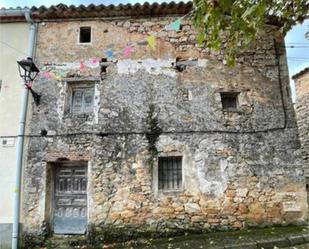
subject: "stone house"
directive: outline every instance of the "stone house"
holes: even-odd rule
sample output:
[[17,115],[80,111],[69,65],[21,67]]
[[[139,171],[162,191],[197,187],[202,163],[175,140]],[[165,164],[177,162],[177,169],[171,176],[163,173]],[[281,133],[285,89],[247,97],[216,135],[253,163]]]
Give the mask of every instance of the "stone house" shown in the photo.
[[309,68],[307,67],[292,77],[295,82],[297,99],[295,107],[296,107],[296,111],[297,121],[302,150],[306,180],[307,191],[309,195]]
[[[176,19],[191,11],[192,3],[182,3],[106,6],[102,5],[85,7],[59,6],[32,8],[38,27],[37,47],[35,60],[42,72],[34,84],[35,91],[41,94],[41,102],[39,106],[32,105],[28,127],[29,137],[27,159],[24,167],[23,182],[23,228],[26,233],[40,235],[47,233],[66,234],[82,234],[92,227],[95,231],[112,237],[139,236],[146,234],[176,233],[195,230],[199,231],[237,229],[252,226],[299,224],[306,222],[307,216],[306,192],[295,116],[290,94],[288,71],[283,39],[277,31],[279,27],[276,22],[270,22],[253,46],[240,55],[236,66],[232,68],[225,65],[223,51],[215,52],[200,47],[196,42],[196,33],[189,19],[182,19],[180,31],[168,30],[164,28]],[[129,44],[135,44],[129,56],[122,53]],[[148,35],[155,37],[155,46],[147,44]],[[112,51],[114,56],[107,56],[105,51]]]

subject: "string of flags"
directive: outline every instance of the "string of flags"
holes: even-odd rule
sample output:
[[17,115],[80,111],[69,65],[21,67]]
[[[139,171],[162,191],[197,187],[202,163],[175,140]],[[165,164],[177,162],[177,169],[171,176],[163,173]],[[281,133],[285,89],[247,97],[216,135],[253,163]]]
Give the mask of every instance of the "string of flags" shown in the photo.
[[[58,65],[47,64],[42,68],[41,72],[41,76],[48,80],[54,79],[55,80],[60,80],[66,76],[66,72],[70,69],[78,69],[83,72],[87,67],[94,68],[99,67],[100,63],[100,58],[90,58],[89,60],[81,61],[78,63],[69,63]],[[148,35],[145,40],[129,44],[119,51],[114,51],[113,46],[114,45],[110,45],[104,53],[105,57],[109,60],[115,59],[113,57],[120,56],[126,59],[131,57],[134,51],[135,46],[140,45],[147,45],[151,51],[156,51],[156,40],[157,38],[153,35]],[[163,28],[159,32],[164,30],[171,31],[179,31],[181,28],[181,20],[193,13],[194,9],[185,15],[179,18]]]

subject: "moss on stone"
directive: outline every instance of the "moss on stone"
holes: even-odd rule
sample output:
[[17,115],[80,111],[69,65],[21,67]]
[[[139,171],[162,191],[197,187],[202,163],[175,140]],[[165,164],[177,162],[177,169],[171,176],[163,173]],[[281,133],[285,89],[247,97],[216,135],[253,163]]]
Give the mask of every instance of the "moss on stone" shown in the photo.
[[155,108],[154,104],[150,104],[147,118],[147,123],[149,130],[149,131],[146,135],[147,141],[148,139],[148,146],[150,153],[154,156],[157,154],[156,143],[158,139],[158,138],[162,132],[162,130],[159,126],[158,123],[158,119],[156,115],[155,114]]

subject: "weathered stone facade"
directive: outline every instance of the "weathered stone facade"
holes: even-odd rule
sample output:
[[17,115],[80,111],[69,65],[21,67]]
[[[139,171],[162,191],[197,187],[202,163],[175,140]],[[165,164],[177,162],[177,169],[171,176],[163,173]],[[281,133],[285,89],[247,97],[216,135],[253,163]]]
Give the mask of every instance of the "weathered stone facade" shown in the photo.
[[[29,128],[31,134],[36,135],[43,129],[48,130],[47,137],[30,137],[28,146],[29,151],[24,173],[24,228],[29,233],[40,233],[52,223],[52,210],[53,168],[68,162],[86,162],[88,166],[88,224],[94,224],[97,229],[106,232],[120,229],[123,233],[136,234],[150,232],[171,232],[175,231],[241,228],[252,225],[260,225],[304,223],[307,217],[306,193],[296,124],[289,89],[285,54],[281,52],[277,59],[274,39],[277,35],[274,27],[269,27],[253,47],[241,56],[237,65],[233,68],[224,65],[222,54],[200,48],[196,43],[196,35],[188,20],[183,20],[182,31],[159,31],[175,18],[169,17],[139,19],[47,22],[39,24],[36,60],[41,68],[67,68],[65,77],[61,80],[49,79],[41,75],[35,84],[35,90],[42,94],[41,105],[33,108]],[[181,190],[170,192],[158,191],[155,174],[157,169],[158,156],[182,156],[183,185]],[[80,70],[79,63],[83,60],[102,55],[113,43],[113,50],[118,51],[130,42],[143,41],[148,33],[157,36],[156,50],[152,50],[142,43],[136,47],[131,59],[118,58],[102,64],[108,65],[104,73],[100,67],[86,67]],[[93,111],[88,114],[77,115],[70,112],[68,96],[70,85],[78,82],[92,82],[95,86]],[[220,92],[239,92],[238,110],[234,112],[222,111]],[[93,32],[91,44],[83,45],[77,43],[79,26],[90,26]],[[176,58],[188,64],[181,70],[177,70]]]
[[292,77],[295,81],[296,91],[297,96],[296,107],[297,121],[299,132],[300,139],[303,153],[303,157],[305,166],[305,173],[309,178],[309,68],[307,68]]

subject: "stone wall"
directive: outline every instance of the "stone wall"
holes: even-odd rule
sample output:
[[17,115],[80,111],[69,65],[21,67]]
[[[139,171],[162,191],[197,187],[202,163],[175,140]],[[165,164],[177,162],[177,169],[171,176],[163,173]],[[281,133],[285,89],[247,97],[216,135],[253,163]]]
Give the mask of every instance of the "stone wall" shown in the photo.
[[[174,231],[242,228],[248,226],[300,223],[306,222],[307,209],[303,170],[300,156],[298,136],[289,88],[285,53],[281,49],[277,61],[273,37],[278,40],[274,27],[269,27],[249,50],[243,53],[235,67],[231,68],[224,65],[222,52],[211,52],[196,45],[196,33],[186,20],[180,32],[160,30],[173,19],[168,18],[101,21],[48,22],[40,25],[36,60],[42,69],[67,68],[63,80],[48,79],[41,75],[35,83],[35,90],[42,94],[40,107],[34,107],[30,123],[30,133],[37,136],[42,129],[48,130],[47,137],[34,136],[29,139],[29,151],[24,173],[24,225],[27,232],[40,233],[51,223],[49,204],[52,195],[49,181],[52,168],[63,161],[88,161],[88,223],[105,232],[122,229],[122,233],[169,232]],[[157,191],[153,175],[160,155],[183,155],[183,189],[173,193]],[[95,101],[92,114],[74,115],[68,111],[68,86],[75,81],[92,81],[95,85]],[[122,48],[130,41],[140,42],[130,59],[118,58],[107,62],[106,73],[102,73],[100,67],[90,67],[80,70],[79,61],[100,56],[112,45],[114,50]],[[239,91],[239,109],[235,112],[222,112],[220,92]],[[88,45],[77,44],[79,26],[91,26],[93,31],[92,43]],[[148,34],[158,35],[157,47],[154,52],[141,42]],[[176,67],[180,60],[187,65],[179,72]]]
[[299,132],[300,139],[303,153],[303,157],[305,165],[305,172],[308,177],[309,177],[309,73],[308,69],[309,68],[305,69],[303,74],[300,75],[295,78],[297,99],[296,103],[296,107],[297,121]]

